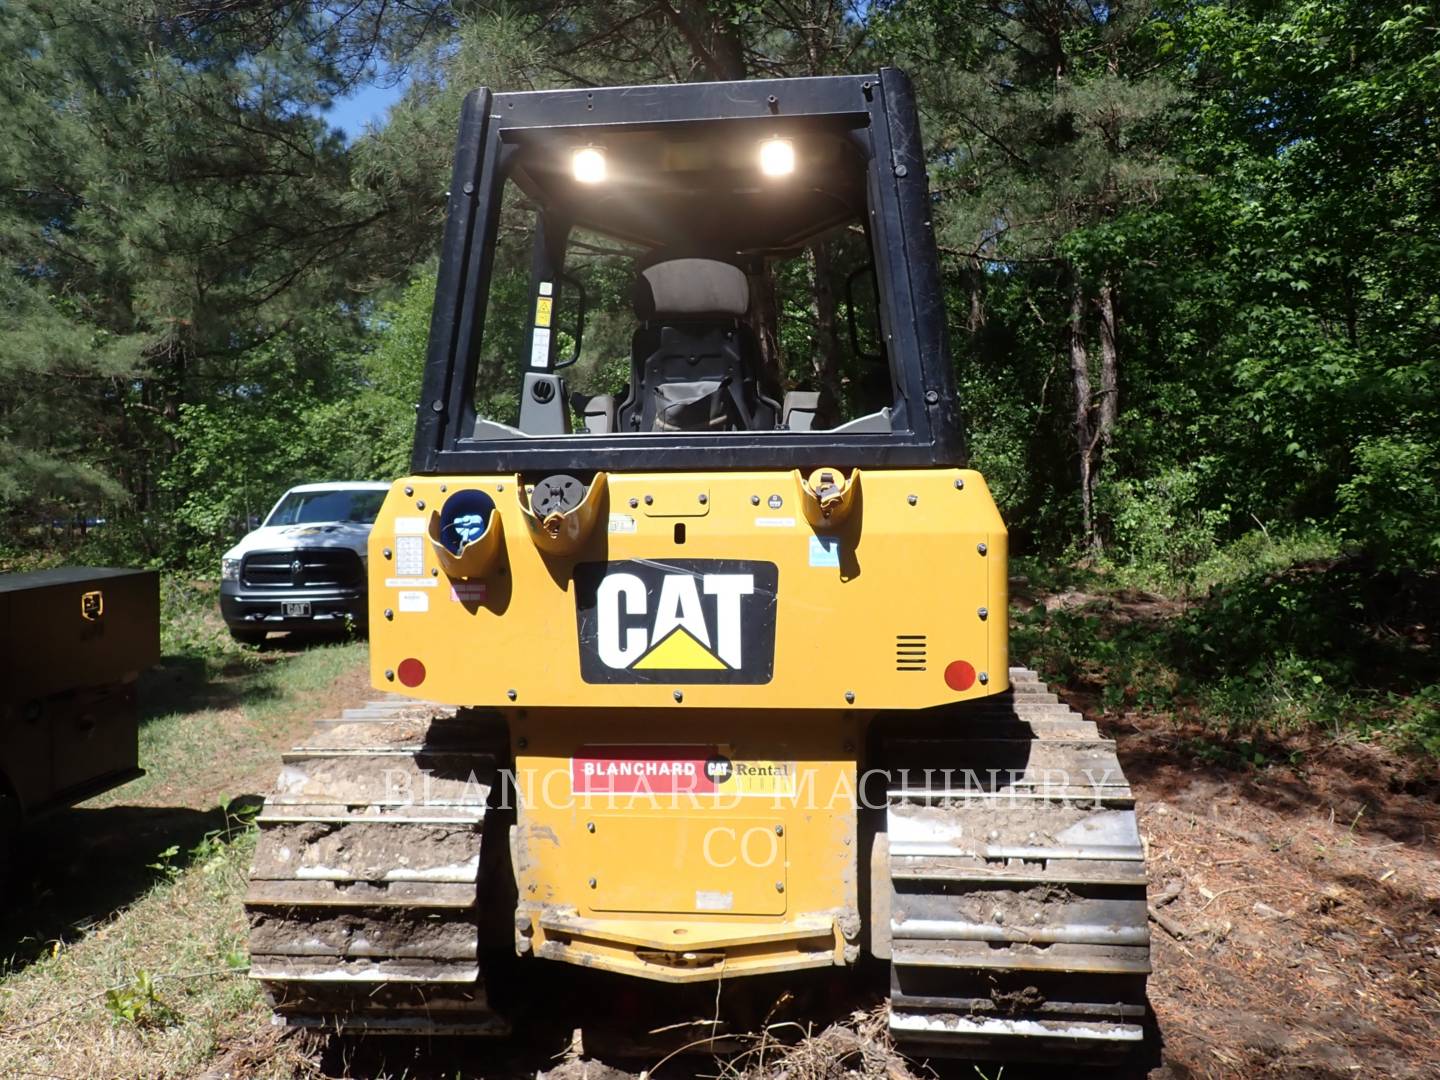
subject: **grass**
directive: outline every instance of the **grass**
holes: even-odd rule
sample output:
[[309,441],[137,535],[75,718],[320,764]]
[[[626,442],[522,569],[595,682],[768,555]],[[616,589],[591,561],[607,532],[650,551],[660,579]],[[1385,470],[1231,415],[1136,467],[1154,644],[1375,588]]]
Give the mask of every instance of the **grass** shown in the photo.
[[[0,1076],[22,1076],[167,1078],[191,1076],[223,1047],[265,1037],[269,1013],[256,987],[245,977],[246,928],[240,900],[253,843],[253,833],[232,819],[231,825],[195,847],[188,867],[168,870],[144,896],[72,947],[56,946],[48,955],[0,983]],[[297,1065],[283,1056],[272,1059],[272,1071],[250,1075],[291,1076]]]
[[178,783],[193,784],[197,767],[209,772],[208,786],[217,796],[240,793],[226,784],[275,759],[275,741],[296,717],[307,714],[337,678],[363,664],[367,651],[363,641],[310,646],[298,652],[287,646],[266,646],[263,651],[237,655],[227,652],[217,656],[168,656],[143,680],[141,697],[145,704],[140,735],[140,755],[147,777],[100,797],[89,805],[104,806],[148,800]]

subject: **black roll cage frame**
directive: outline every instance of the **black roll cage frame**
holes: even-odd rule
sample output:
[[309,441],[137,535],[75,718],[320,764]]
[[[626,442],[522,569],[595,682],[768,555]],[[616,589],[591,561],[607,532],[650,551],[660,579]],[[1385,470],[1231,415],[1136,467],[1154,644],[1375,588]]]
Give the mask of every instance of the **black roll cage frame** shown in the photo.
[[[503,93],[481,88],[467,95],[462,111],[411,465],[416,474],[520,472],[662,471],[767,468],[956,466],[965,462],[961,422],[946,334],[945,305],[931,223],[930,198],[913,87],[902,71],[887,67],[872,75]],[[867,203],[885,338],[895,392],[890,432],[635,433],[476,438],[472,397],[508,160],[529,129],[594,129],[599,135],[609,126],[779,117],[827,117],[848,121],[868,137]]]

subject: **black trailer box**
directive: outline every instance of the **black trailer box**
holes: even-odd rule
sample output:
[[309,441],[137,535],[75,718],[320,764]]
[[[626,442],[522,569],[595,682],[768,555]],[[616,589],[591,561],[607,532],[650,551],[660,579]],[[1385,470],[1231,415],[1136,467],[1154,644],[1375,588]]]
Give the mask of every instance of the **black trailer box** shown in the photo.
[[7,785],[22,817],[72,803],[139,776],[137,676],[159,660],[159,585],[157,572],[125,569],[75,567],[29,573],[0,575],[0,651],[12,662],[8,676],[0,681],[0,796]]

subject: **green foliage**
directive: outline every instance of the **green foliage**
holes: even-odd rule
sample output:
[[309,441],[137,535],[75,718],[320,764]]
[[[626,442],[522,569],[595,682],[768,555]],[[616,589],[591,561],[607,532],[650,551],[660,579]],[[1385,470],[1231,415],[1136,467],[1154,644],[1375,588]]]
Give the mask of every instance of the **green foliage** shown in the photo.
[[1187,579],[1196,565],[1216,552],[1217,534],[1225,519],[1224,512],[1207,507],[1203,494],[1206,485],[1201,469],[1178,467],[1138,479],[1124,478],[1113,481],[1102,490],[1101,510],[1109,520],[1111,533],[1110,557],[1125,566],[1144,569],[1172,582]]
[[141,1028],[165,1028],[178,1023],[182,1017],[159,994],[155,979],[148,971],[141,969],[135,973],[129,984],[108,989],[105,994],[105,1006],[115,1021],[134,1025]]

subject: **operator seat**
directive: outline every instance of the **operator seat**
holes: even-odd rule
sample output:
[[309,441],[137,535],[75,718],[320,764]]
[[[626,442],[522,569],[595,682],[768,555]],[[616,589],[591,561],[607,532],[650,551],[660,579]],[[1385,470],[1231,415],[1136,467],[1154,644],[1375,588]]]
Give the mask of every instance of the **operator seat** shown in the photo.
[[619,431],[646,432],[724,432],[774,430],[780,407],[762,392],[759,377],[759,351],[753,331],[744,320],[749,308],[749,284],[744,272],[732,264],[704,258],[677,258],[658,262],[642,271],[634,285],[633,302],[640,325],[632,340],[632,371],[629,391],[619,410]]

